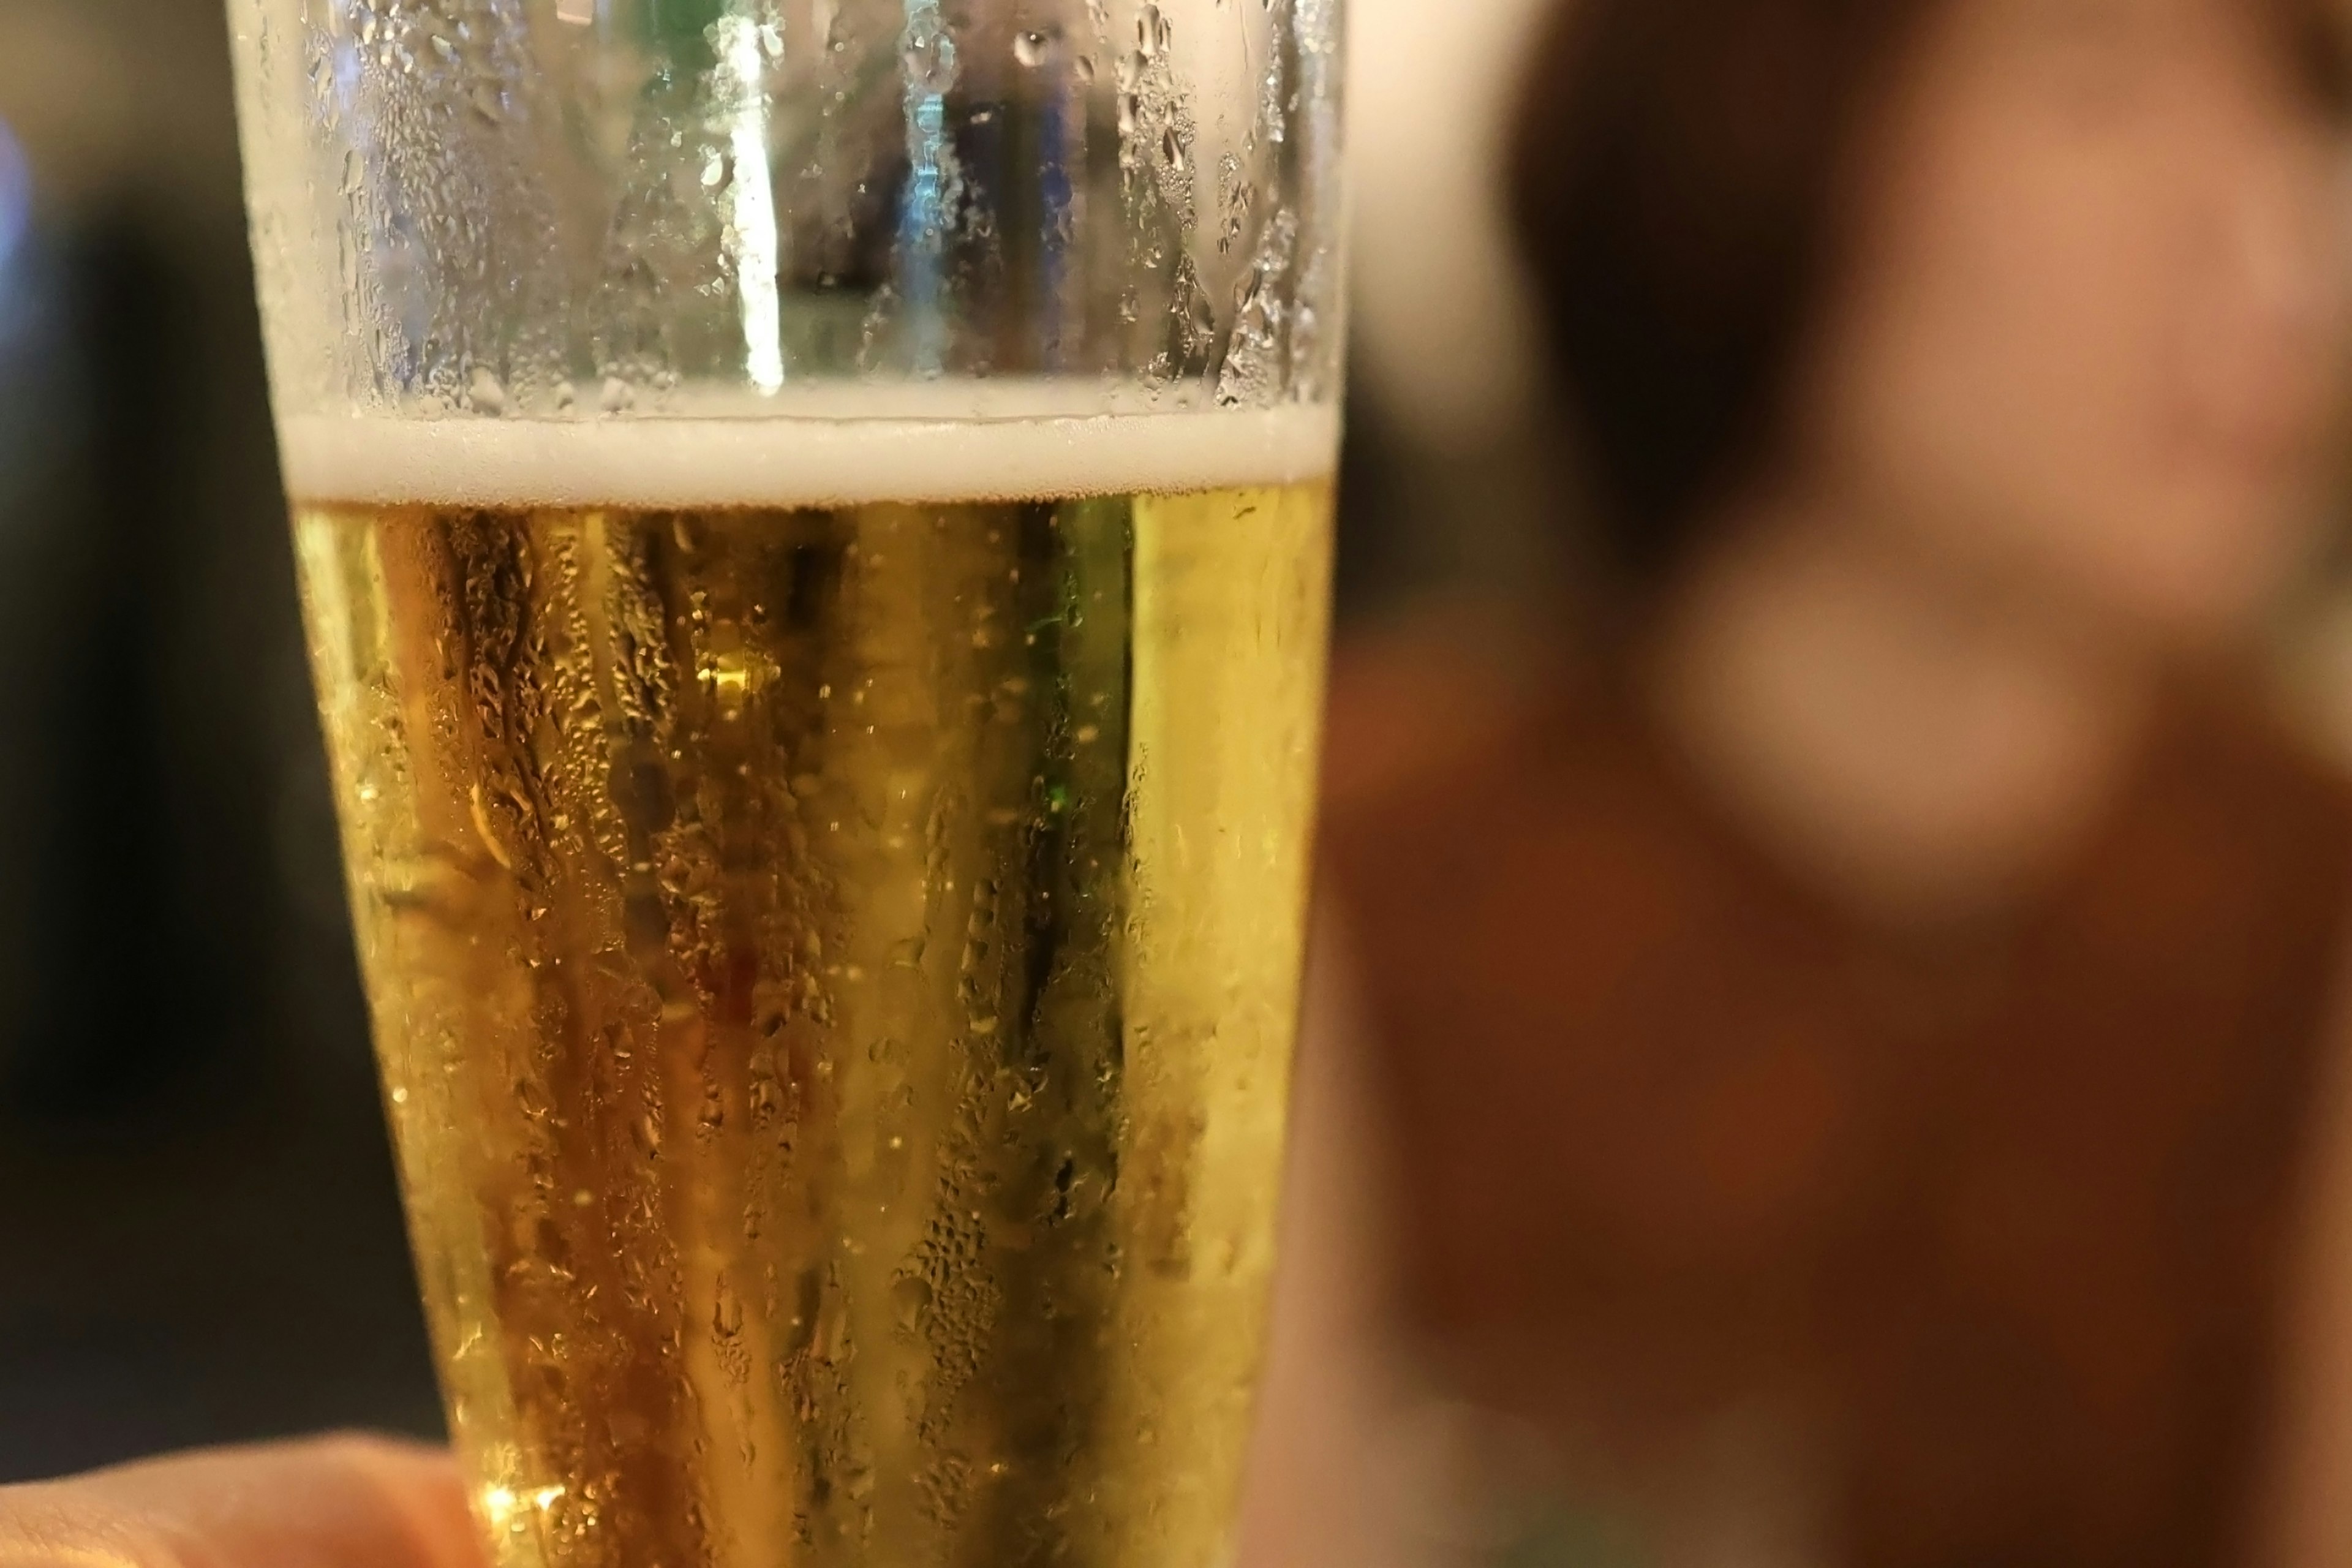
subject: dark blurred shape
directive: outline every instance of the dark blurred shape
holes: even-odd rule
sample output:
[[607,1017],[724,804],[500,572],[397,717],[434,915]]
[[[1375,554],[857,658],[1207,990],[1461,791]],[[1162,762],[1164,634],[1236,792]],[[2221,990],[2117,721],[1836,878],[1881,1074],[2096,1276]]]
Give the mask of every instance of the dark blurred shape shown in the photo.
[[331,809],[308,692],[236,184],[224,35],[216,6],[155,3],[13,11],[1,31],[0,115],[40,83],[43,64],[104,58],[152,119],[109,136],[68,116],[0,165],[0,1479],[58,1472],[172,1447],[356,1424],[433,1431],[437,1416],[344,921]]
[[1561,468],[1559,453],[1525,428],[1511,425],[1493,431],[1491,439],[1465,450],[1432,445],[1377,395],[1360,393],[1367,378],[1353,375],[1339,478],[1341,502],[1337,605],[1342,635],[1421,617],[1434,605],[1477,605],[1482,616],[1501,622],[1554,610],[1561,586],[1584,575],[1589,553],[1571,531],[1548,526],[1559,503]]
[[1576,530],[1559,527],[1565,452],[1546,404],[1546,374],[1536,313],[1511,237],[1499,163],[1511,132],[1514,88],[1548,8],[1541,0],[1452,0],[1438,13],[1422,0],[1350,0],[1348,7],[1352,317],[1339,581],[1342,618],[1353,629],[1417,618],[1437,604],[1468,608],[1490,624],[1554,612],[1559,589],[1581,574],[1586,552]]
[[1661,0],[1646,5],[1559,9],[1528,73],[1550,111],[1528,117],[1511,157],[1515,217],[1543,293],[1557,369],[1583,421],[1590,467],[1618,564],[1643,574],[1664,568],[1678,551],[1677,529],[1704,506],[1719,501],[1775,435],[1776,404],[1800,335],[1819,308],[1833,241],[1830,215],[1843,148],[1864,110],[1863,89],[1919,6],[1873,0],[1793,4],[1787,0]]

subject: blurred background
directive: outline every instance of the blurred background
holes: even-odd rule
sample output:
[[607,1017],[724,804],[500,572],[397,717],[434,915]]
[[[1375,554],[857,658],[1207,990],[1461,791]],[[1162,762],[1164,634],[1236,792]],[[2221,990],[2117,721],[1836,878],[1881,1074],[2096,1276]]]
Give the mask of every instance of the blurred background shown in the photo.
[[0,1476],[48,1474],[163,1447],[351,1422],[430,1432],[437,1420],[376,1100],[292,592],[246,251],[223,16],[214,4],[27,2],[0,11]]

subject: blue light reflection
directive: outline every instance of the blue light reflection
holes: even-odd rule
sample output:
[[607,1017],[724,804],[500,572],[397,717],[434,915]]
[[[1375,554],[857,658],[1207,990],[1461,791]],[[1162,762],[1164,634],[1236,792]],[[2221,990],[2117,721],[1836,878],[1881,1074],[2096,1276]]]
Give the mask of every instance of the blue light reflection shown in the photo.
[[0,290],[5,290],[12,265],[30,231],[33,188],[29,167],[21,147],[5,121],[0,121]]
[[955,174],[947,130],[946,91],[957,74],[957,48],[936,0],[905,0],[906,28],[901,56],[906,68],[906,115],[910,175],[902,198],[898,240],[902,289],[911,337],[911,369],[920,375],[938,376],[943,368],[946,344],[940,301]]

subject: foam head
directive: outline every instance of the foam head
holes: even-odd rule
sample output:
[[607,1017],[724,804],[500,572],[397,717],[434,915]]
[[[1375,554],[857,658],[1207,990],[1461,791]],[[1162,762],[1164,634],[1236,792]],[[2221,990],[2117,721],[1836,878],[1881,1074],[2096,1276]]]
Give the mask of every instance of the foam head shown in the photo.
[[1295,405],[1273,409],[1083,416],[1025,415],[979,418],[744,416],[687,416],[541,421],[477,418],[299,417],[280,429],[288,490],[299,501],[498,507],[794,507],[896,501],[1009,500],[1142,492],[1181,492],[1309,481],[1332,474],[1340,422],[1331,407]]

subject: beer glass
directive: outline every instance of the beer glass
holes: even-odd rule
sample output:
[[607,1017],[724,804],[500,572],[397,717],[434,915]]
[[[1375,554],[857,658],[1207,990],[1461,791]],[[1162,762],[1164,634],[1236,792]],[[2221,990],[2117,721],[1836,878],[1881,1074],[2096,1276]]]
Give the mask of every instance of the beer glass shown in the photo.
[[385,1089],[455,1440],[500,1568],[996,1568],[1050,1563],[1207,1568],[1227,1551],[1260,1347],[1294,1027],[1321,679],[1340,344],[1339,0],[230,0],[257,269],[306,615]]

